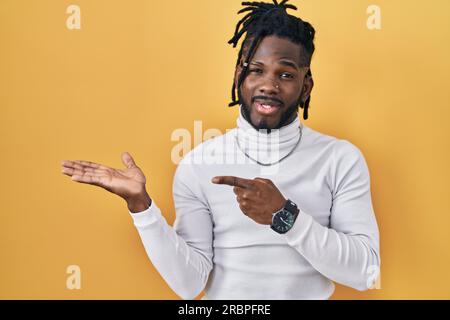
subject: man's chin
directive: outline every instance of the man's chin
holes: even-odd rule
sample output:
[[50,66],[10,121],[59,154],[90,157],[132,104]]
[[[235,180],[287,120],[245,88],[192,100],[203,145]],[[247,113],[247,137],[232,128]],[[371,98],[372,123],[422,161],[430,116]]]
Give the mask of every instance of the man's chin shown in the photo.
[[258,130],[262,130],[273,129],[277,128],[279,123],[279,118],[273,119],[267,119],[267,117],[262,117],[258,115],[256,116],[252,116],[250,117],[251,123],[254,128]]
[[274,129],[277,125],[279,122],[279,118],[274,121],[271,119],[267,119],[270,118],[266,116],[262,116],[253,110],[250,110],[244,106],[242,106],[242,113],[245,119],[251,124],[254,129],[259,130],[265,130]]

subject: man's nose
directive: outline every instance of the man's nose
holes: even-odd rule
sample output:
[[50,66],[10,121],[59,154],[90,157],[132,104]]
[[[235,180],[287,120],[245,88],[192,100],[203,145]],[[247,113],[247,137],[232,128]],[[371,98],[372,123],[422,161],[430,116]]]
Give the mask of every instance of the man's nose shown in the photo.
[[279,92],[279,85],[277,81],[272,77],[270,77],[268,76],[263,79],[259,89],[260,92],[266,94],[275,94]]

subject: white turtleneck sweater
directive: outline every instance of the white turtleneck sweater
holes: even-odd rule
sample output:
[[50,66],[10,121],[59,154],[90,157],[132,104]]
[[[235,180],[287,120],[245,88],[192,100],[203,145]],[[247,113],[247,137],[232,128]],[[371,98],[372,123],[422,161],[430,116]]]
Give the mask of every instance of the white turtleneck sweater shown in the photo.
[[[369,171],[362,153],[350,142],[317,132],[300,122],[298,117],[291,123],[269,134],[255,130],[244,118],[240,110],[236,128],[201,144],[188,153],[178,165],[173,182],[173,193],[176,215],[173,227],[168,224],[154,200],[149,208],[142,212],[130,213],[150,260],[174,292],[184,299],[194,299],[204,290],[204,299],[328,299],[334,291],[333,281],[360,290],[368,289],[376,278],[380,262],[378,229],[371,200]],[[241,212],[231,186],[213,184],[210,179],[219,175],[229,175],[252,179],[256,177],[271,179],[285,197],[296,203],[300,211],[293,227],[286,234],[278,234],[267,225],[258,224]],[[285,156],[294,148],[293,152],[276,165],[262,166],[247,158],[235,142],[236,135],[240,146],[252,157],[264,163],[272,162]]]

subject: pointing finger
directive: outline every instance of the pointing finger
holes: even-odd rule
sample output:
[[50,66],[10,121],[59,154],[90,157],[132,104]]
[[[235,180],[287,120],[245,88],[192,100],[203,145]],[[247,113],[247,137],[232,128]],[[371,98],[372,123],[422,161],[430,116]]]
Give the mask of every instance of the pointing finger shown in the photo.
[[253,181],[251,180],[233,176],[217,176],[212,179],[212,183],[218,184],[222,184],[243,188],[251,188],[253,185]]

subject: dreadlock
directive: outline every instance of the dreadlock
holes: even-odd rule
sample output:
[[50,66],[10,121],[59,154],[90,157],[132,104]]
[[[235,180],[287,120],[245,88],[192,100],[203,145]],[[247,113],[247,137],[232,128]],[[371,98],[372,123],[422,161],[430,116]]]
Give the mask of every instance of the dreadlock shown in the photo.
[[[249,11],[237,24],[233,38],[227,42],[235,47],[241,37],[246,32],[245,38],[241,46],[236,64],[236,68],[241,63],[242,70],[238,80],[238,91],[246,76],[249,63],[259,42],[266,36],[273,35],[291,40],[292,42],[300,45],[302,52],[301,56],[300,66],[310,66],[311,60],[315,47],[313,42],[315,33],[314,28],[307,22],[286,12],[287,9],[298,10],[293,4],[287,4],[288,0],[283,0],[279,3],[275,0],[271,3],[257,2],[242,2],[242,5],[246,7],[238,11],[238,14]],[[235,81],[233,81],[232,94],[232,102],[227,106],[231,107],[241,103],[239,99],[236,99],[236,88]],[[308,109],[310,101],[310,97],[304,102],[299,102],[301,108],[304,109],[303,116],[305,120],[308,118]],[[244,54],[246,62],[242,63],[241,59]],[[312,76],[309,68],[307,75]]]

